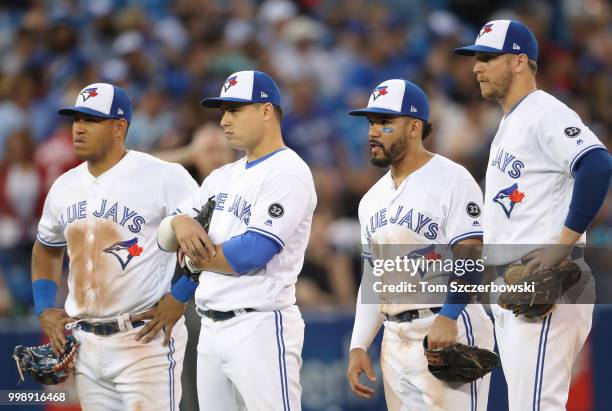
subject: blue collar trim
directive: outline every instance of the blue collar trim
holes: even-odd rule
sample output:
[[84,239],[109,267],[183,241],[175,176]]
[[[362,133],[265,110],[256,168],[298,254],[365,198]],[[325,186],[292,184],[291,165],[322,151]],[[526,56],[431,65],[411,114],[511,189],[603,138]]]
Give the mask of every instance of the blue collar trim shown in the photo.
[[260,158],[250,162],[247,161],[245,164],[245,168],[248,169],[264,161],[274,155],[288,148],[286,147],[282,147]]

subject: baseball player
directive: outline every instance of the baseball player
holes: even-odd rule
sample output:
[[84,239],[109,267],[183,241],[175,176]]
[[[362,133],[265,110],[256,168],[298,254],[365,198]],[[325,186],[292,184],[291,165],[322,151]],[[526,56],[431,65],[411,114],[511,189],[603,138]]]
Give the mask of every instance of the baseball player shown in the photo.
[[[367,108],[351,111],[350,115],[367,116],[370,125],[369,136],[372,164],[391,169],[365,195],[358,206],[362,233],[363,255],[366,260],[377,259],[382,250],[402,245],[412,245],[419,248],[415,252],[426,257],[437,253],[438,249],[481,243],[480,209],[482,204],[482,193],[473,178],[466,169],[444,157],[425,151],[422,141],[431,131],[428,98],[418,86],[408,80],[395,79],[382,82],[371,94]],[[367,300],[366,282],[362,280],[358,298],[347,375],[353,392],[362,398],[371,398],[373,389],[359,382],[359,375],[364,372],[372,382],[375,378],[367,351],[380,327],[384,323],[381,362],[388,410],[486,410],[490,376],[464,385],[452,386],[435,378],[429,371],[424,353],[423,340],[427,335],[430,349],[441,348],[457,342],[493,350],[493,325],[480,304],[454,304],[415,299],[402,292],[397,304],[379,293],[380,304]],[[428,271],[422,279],[436,281]],[[366,262],[363,270],[372,269]]]
[[[129,97],[121,88],[103,82],[86,86],[78,95],[75,106],[59,110],[59,114],[73,117],[73,139],[75,154],[85,162],[60,176],[51,187],[46,199],[33,252],[32,274],[35,309],[43,331],[49,338],[56,353],[60,352],[65,343],[64,326],[72,330],[80,345],[76,365],[76,385],[82,407],[86,410],[122,410],[127,409],[178,410],[181,393],[181,373],[187,334],[183,321],[175,328],[172,337],[168,334],[155,336],[149,344],[136,341],[135,335],[144,323],[139,313],[146,312],[169,290],[176,260],[174,256],[159,250],[156,241],[157,228],[164,217],[170,214],[185,197],[185,193],[198,187],[182,166],[165,162],[143,153],[126,150],[124,143],[132,112]],[[64,309],[55,308],[56,293],[61,277],[64,248],[69,256],[68,294]]]
[[[308,166],[291,150],[284,146],[280,129],[282,115],[280,91],[272,78],[259,71],[242,71],[230,75],[222,86],[220,97],[201,100],[202,106],[220,108],[223,115],[220,123],[232,147],[246,151],[246,156],[211,173],[190,201],[179,207],[176,216],[165,220],[160,227],[159,240],[163,248],[173,250],[171,243],[177,241],[182,251],[201,271],[195,296],[198,313],[203,317],[198,348],[198,400],[202,410],[243,410],[264,411],[300,409],[301,386],[299,380],[304,324],[295,301],[295,283],[302,266],[316,200],[313,179]],[[216,204],[208,233],[192,218],[212,196]]]
[[[553,267],[565,259],[571,259],[586,270],[582,251],[585,244],[585,231],[596,215],[607,193],[612,172],[611,159],[604,146],[574,111],[550,94],[537,89],[536,81],[538,45],[533,33],[521,22],[508,20],[494,20],[483,26],[473,45],[455,49],[455,54],[476,56],[474,71],[483,98],[498,101],[505,112],[491,146],[486,178],[484,214],[484,241],[487,247],[487,261],[503,272],[508,263],[519,262],[529,252],[533,258],[528,265],[531,270]],[[522,315],[517,317],[510,311],[494,306],[496,337],[508,387],[510,410],[565,410],[573,364],[590,330],[593,304],[557,304],[556,309],[543,318],[529,319]],[[502,247],[493,245],[521,245],[527,246]],[[581,284],[588,293],[589,285]]]

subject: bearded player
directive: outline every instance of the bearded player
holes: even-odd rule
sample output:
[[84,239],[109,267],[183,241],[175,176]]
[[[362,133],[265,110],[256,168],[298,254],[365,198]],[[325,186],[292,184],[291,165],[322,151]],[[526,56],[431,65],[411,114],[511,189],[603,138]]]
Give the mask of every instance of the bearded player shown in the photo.
[[[607,194],[612,174],[612,160],[605,147],[574,111],[555,97],[537,88],[536,83],[538,44],[531,30],[521,22],[510,20],[494,20],[483,26],[473,45],[455,49],[455,54],[476,56],[473,70],[484,98],[499,102],[504,114],[491,146],[486,176],[484,215],[484,239],[488,264],[495,265],[499,273],[505,272],[508,264],[528,261],[528,269],[534,272],[556,267],[564,260],[571,260],[583,269],[582,279],[564,295],[553,311],[540,318],[527,318],[493,304],[496,337],[507,383],[510,410],[564,410],[567,399],[573,365],[590,331],[592,321],[593,303],[568,304],[572,302],[592,302],[592,284],[588,283],[588,268],[584,261],[585,231],[595,217]],[[576,298],[567,299],[575,292]]]
[[[431,131],[428,100],[421,88],[408,80],[393,79],[384,82],[374,89],[366,108],[349,112],[353,115],[367,116],[370,126],[368,133],[373,165],[391,168],[364,196],[359,207],[364,260],[378,259],[384,251],[411,244],[415,249],[409,255],[419,254],[427,258],[448,247],[454,249],[481,244],[480,210],[482,203],[482,193],[473,178],[465,168],[441,156],[428,152],[421,142]],[[364,372],[372,382],[375,377],[367,351],[380,328],[384,324],[381,360],[386,402],[389,410],[486,410],[490,375],[463,385],[451,384],[437,379],[428,371],[428,363],[424,355],[423,339],[428,336],[428,349],[442,348],[458,342],[491,350],[493,346],[493,325],[480,304],[452,303],[425,297],[424,301],[403,293],[396,302],[386,296],[378,295],[380,301],[368,301],[366,281],[362,280],[358,298],[347,375],[353,392],[363,398],[371,398],[374,390],[359,381],[359,375]],[[424,280],[433,283],[440,279],[428,271],[422,274]],[[371,266],[365,262],[363,270],[371,270]]]

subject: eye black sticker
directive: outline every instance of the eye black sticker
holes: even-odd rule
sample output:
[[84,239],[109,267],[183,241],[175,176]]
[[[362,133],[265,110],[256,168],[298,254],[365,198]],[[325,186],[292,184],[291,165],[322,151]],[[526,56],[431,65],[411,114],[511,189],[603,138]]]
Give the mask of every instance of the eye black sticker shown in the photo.
[[469,202],[466,207],[466,211],[469,216],[473,218],[480,216],[481,212],[480,208],[477,204],[473,202]]
[[269,216],[273,218],[279,218],[283,216],[284,214],[284,209],[282,205],[278,203],[274,203],[269,206],[268,211]]
[[581,129],[577,127],[568,127],[564,129],[564,131],[565,135],[570,138],[574,138],[578,136],[581,132]]

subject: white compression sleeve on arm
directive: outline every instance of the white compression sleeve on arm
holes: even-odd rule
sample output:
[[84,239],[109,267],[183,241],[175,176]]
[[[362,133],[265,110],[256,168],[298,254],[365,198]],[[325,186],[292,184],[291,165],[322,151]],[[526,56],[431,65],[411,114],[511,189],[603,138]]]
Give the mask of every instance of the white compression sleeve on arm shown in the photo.
[[350,350],[356,348],[360,348],[366,351],[368,349],[383,323],[383,318],[379,311],[379,305],[362,303],[361,298],[361,287],[360,285],[356,304],[355,321],[350,346]]

